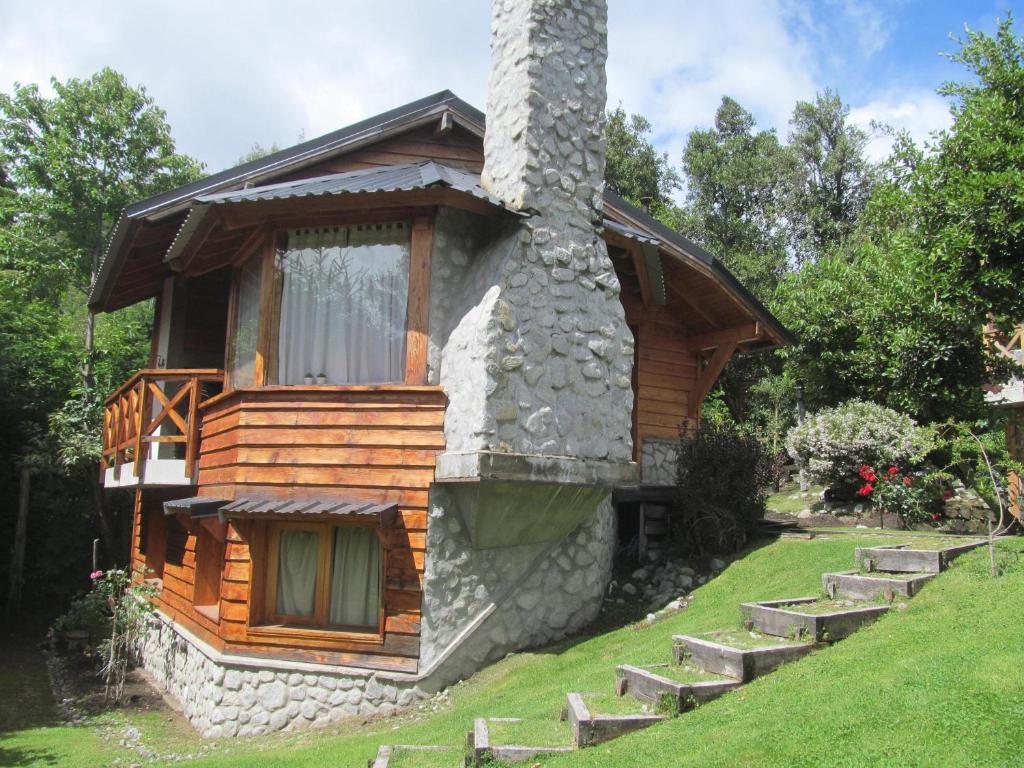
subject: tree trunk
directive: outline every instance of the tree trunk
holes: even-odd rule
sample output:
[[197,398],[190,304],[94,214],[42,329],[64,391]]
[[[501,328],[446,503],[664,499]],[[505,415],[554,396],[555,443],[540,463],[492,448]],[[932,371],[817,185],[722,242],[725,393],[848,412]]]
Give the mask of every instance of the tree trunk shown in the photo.
[[24,577],[24,559],[25,553],[31,482],[31,471],[26,465],[21,470],[16,527],[13,546],[13,553],[10,568],[10,576],[9,591],[6,610],[9,617],[13,616],[21,611],[22,588]]
[[118,534],[112,521],[104,490],[100,482],[96,468],[89,468],[90,484],[100,530],[101,538],[107,562],[107,567],[115,567],[118,563]]

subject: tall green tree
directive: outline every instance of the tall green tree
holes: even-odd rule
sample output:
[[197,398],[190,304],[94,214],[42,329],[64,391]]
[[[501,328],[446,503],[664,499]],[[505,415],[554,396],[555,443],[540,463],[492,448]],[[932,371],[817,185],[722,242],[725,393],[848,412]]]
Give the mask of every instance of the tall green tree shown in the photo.
[[789,146],[797,161],[789,186],[787,212],[791,234],[791,245],[798,260],[804,262],[839,250],[850,236],[870,196],[874,176],[873,167],[865,154],[869,135],[849,122],[849,109],[834,90],[827,89],[809,102],[797,102],[790,124]]
[[970,31],[954,58],[968,69],[966,81],[944,85],[941,92],[952,98],[953,125],[924,153],[902,137],[892,158],[883,166],[872,196],[847,239],[845,251],[827,253],[787,282],[780,305],[782,319],[797,333],[801,343],[787,354],[799,373],[809,380],[808,392],[822,405],[854,396],[873,400],[910,413],[925,421],[984,418],[983,385],[1008,378],[1010,370],[997,358],[990,358],[981,342],[981,329],[990,317],[1018,323],[1024,316],[1024,252],[1021,247],[1024,183],[1024,42],[1005,20],[994,37]]
[[[65,464],[64,482],[73,483],[87,477],[109,558],[115,559],[117,526],[110,518],[93,463],[95,452],[82,449],[98,439],[100,426],[95,417],[111,381],[124,379],[129,370],[117,371],[118,364],[142,360],[148,335],[148,307],[130,309],[125,315],[105,320],[109,327],[98,335],[94,316],[86,310],[86,298],[110,230],[125,204],[196,178],[202,167],[192,159],[176,151],[165,116],[142,87],[132,87],[120,73],[107,68],[86,79],[51,80],[52,96],[45,95],[37,85],[15,85],[12,94],[0,94],[0,161],[9,185],[0,195],[0,259],[7,291],[51,312],[61,328],[60,339],[78,335],[81,340],[73,349],[81,369],[78,385],[71,388],[63,378],[54,375],[52,385],[34,393],[41,404],[62,400],[65,406],[42,416],[36,410],[28,421],[4,426],[13,431],[9,445],[25,444],[24,435],[46,430],[50,421],[64,426],[53,435],[63,441],[58,452]],[[39,354],[51,349],[55,356],[48,362],[35,360],[33,369],[63,371],[64,344],[47,343],[55,334],[28,335]],[[14,318],[0,313],[0,324],[8,317],[12,334],[22,332]],[[104,372],[104,382],[95,382],[97,367]],[[17,360],[0,378],[18,370]],[[72,422],[80,427],[79,433],[67,429]]]
[[658,153],[648,137],[652,130],[650,122],[640,114],[628,115],[621,106],[607,112],[605,131],[607,148],[606,183],[615,192],[670,225],[679,218],[673,196],[681,187],[681,179],[678,173],[671,165],[667,153]]
[[770,299],[779,280],[787,271],[786,234],[783,224],[786,184],[794,168],[792,157],[773,130],[758,130],[753,115],[732,98],[725,96],[716,112],[714,126],[710,129],[692,131],[682,156],[687,189],[686,221],[689,235],[700,242],[725,263],[745,285],[766,301]]
[[[772,130],[758,129],[753,115],[732,98],[725,96],[717,109],[713,128],[694,131],[689,135],[683,156],[687,195],[683,230],[714,254],[749,288],[764,302],[772,304],[779,282],[789,269],[784,218],[787,182],[794,170],[793,156]],[[733,358],[718,383],[733,420],[744,422],[756,417],[759,428],[767,430],[776,408],[760,408],[752,399],[752,389],[757,382],[779,374],[780,364],[771,357],[760,355]]]

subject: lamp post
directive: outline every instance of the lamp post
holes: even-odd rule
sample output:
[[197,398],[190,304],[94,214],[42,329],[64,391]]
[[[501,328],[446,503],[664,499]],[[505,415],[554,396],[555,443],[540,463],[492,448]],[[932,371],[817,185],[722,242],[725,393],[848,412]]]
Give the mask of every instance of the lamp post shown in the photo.
[[[797,379],[794,386],[794,391],[796,400],[797,416],[797,425],[803,425],[805,418],[805,409],[804,396],[805,392],[803,380]],[[809,483],[803,462],[801,461],[798,474],[800,491],[803,493],[809,491]]]

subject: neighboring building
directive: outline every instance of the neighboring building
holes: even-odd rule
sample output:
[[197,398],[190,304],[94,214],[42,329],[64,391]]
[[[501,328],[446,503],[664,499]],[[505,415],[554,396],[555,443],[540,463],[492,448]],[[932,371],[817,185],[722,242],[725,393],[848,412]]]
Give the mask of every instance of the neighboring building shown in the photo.
[[447,91],[127,207],[111,238],[90,301],[102,313],[155,296],[157,311],[150,364],[108,399],[104,432],[105,486],[135,489],[132,564],[160,582],[157,619],[143,653],[145,664],[181,703],[192,724],[209,737],[255,733],[405,705],[517,649],[551,641],[583,627],[597,615],[610,573],[617,526],[611,492],[665,486],[674,478],[673,445],[681,424],[698,420],[702,401],[732,354],[783,345],[788,333],[712,256],[603,188],[606,19],[603,1],[494,0],[489,120]]
[[[1024,369],[1019,374],[1007,382],[989,387],[986,393],[986,401],[1007,410],[1007,421],[1006,430],[1007,446],[1010,456],[1018,462],[1024,462]],[[1024,325],[1019,325],[1008,335],[999,334],[991,327],[986,328],[985,337],[986,343],[995,349],[996,353],[1005,357],[1018,365],[1024,365]],[[1016,472],[1011,471],[1007,479],[1007,497],[1012,515],[1021,521],[1021,479]]]

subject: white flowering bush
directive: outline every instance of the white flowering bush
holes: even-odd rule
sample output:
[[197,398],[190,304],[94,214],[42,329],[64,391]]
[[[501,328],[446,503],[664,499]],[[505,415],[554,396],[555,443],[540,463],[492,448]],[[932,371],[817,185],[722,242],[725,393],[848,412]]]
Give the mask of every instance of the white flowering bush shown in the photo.
[[863,465],[910,467],[920,463],[933,446],[932,431],[918,426],[909,416],[879,405],[852,399],[836,407],[823,409],[807,418],[804,423],[791,429],[787,436],[787,449],[791,457],[806,468],[812,480],[827,485],[837,498],[853,498],[862,481],[858,474]]

